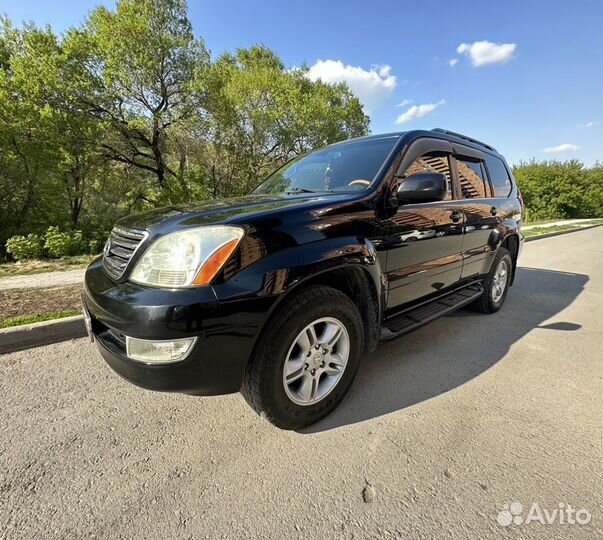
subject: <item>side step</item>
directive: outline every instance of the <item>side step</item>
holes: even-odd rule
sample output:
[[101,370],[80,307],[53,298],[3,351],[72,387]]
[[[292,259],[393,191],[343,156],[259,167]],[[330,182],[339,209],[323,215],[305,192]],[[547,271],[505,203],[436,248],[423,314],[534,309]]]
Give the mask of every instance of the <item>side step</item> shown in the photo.
[[381,340],[387,340],[392,339],[416,329],[433,320],[456,310],[470,303],[482,295],[484,289],[481,283],[474,282],[459,289],[450,292],[445,295],[421,304],[394,316],[389,319],[384,321],[381,331]]

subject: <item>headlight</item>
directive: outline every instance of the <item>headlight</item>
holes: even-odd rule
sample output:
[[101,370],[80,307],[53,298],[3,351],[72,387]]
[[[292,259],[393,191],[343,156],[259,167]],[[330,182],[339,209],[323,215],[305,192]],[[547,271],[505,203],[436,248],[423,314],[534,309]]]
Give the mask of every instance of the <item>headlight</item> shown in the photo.
[[165,235],[153,243],[145,252],[135,266],[129,280],[137,283],[160,287],[173,288],[199,286],[209,283],[217,273],[238,245],[244,233],[241,228],[230,226],[221,225],[217,226],[206,226],[179,231]]

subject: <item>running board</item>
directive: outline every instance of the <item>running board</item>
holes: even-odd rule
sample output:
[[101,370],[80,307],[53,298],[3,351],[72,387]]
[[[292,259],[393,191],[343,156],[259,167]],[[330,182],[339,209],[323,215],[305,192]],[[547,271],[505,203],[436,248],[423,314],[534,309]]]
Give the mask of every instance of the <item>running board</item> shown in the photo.
[[481,283],[474,282],[459,289],[450,292],[445,295],[432,300],[398,314],[383,322],[381,333],[381,340],[387,340],[392,339],[412,331],[435,319],[452,312],[470,303],[481,296],[484,290]]

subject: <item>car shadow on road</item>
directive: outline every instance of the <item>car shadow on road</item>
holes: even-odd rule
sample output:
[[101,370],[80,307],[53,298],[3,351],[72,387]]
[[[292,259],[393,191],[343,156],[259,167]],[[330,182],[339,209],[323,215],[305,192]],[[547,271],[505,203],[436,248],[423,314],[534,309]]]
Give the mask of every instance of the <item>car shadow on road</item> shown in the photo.
[[334,412],[322,421],[300,432],[315,433],[363,421],[405,408],[438,396],[460,386],[483,373],[505,356],[511,346],[535,328],[567,332],[579,330],[582,326],[568,320],[547,324],[543,323],[570,305],[584,289],[589,276],[579,274],[523,267],[518,269],[514,286],[510,290],[505,306],[497,314],[485,315],[464,309],[444,318],[435,321],[415,332],[381,345],[375,353],[365,357],[348,396]]

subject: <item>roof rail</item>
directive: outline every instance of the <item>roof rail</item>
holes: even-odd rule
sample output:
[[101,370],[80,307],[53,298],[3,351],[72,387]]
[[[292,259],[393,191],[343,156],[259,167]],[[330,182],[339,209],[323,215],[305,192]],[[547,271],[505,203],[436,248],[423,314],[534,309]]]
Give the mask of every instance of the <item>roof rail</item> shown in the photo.
[[482,146],[494,152],[497,152],[494,147],[483,142],[465,135],[452,131],[440,128],[435,128],[431,130],[431,131],[445,134],[459,138]]

